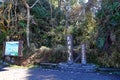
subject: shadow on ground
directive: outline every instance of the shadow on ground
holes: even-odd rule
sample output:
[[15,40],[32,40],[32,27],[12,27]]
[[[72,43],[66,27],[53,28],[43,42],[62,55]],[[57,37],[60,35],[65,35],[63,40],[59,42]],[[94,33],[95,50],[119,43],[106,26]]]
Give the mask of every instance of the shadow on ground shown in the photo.
[[3,68],[8,67],[4,65],[0,65],[0,72],[3,71],[7,71],[7,70]]
[[85,72],[76,72],[68,71],[58,70],[48,69],[34,68],[36,69],[32,69],[28,70],[29,77],[28,75],[27,80],[120,80],[120,74],[116,74],[106,73],[92,72],[87,73]]

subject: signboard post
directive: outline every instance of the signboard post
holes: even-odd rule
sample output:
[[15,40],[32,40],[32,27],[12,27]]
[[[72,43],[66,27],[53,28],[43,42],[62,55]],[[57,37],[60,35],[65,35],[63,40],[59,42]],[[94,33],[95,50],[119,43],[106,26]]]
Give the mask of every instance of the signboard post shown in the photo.
[[4,43],[3,56],[3,63],[4,61],[6,56],[7,56],[11,58],[10,60],[11,62],[12,57],[22,57],[23,56],[22,51],[23,45],[23,41],[7,41]]

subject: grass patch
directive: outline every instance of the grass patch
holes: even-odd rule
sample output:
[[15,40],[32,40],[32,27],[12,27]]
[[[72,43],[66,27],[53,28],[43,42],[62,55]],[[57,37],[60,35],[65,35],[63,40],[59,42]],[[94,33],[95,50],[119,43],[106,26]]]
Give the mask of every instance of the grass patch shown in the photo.
[[11,68],[27,68],[25,69],[37,68],[39,67],[39,65],[35,65],[23,66],[14,65],[10,65]]

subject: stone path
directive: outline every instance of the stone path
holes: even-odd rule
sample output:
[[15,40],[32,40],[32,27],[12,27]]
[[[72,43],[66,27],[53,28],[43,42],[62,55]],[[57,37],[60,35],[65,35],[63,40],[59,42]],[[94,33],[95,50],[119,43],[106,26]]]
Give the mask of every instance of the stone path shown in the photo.
[[114,74],[100,73],[96,72],[92,73],[78,72],[74,73],[76,72],[71,72],[59,70],[42,69],[40,68],[29,69],[23,68],[14,68],[4,67],[6,68],[1,68],[0,71],[0,80],[120,80],[120,75]]

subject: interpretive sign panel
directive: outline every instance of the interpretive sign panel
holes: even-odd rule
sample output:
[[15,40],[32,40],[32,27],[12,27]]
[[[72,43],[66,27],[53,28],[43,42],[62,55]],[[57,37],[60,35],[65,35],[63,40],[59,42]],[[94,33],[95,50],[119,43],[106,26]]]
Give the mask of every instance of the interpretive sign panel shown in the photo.
[[22,42],[20,41],[7,41],[6,43],[5,41],[4,50],[4,55],[7,56],[22,56],[22,50],[21,52],[22,48],[22,44],[21,46]]
[[18,41],[15,41],[11,42],[6,42],[5,46],[6,44],[5,49],[5,55],[14,56],[18,56],[18,52],[19,42]]

